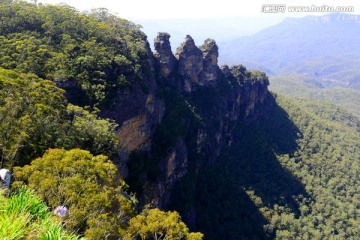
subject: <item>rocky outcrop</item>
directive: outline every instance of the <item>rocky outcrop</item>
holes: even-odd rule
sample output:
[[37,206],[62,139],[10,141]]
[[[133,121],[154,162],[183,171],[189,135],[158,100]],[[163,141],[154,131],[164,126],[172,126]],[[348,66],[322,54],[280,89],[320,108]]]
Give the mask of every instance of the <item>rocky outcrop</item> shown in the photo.
[[234,91],[236,95],[234,99],[236,99],[235,105],[233,105],[233,109],[238,109],[238,111],[233,112],[233,118],[241,118],[245,127],[255,122],[260,121],[263,117],[269,116],[272,105],[272,103],[269,99],[269,95],[268,88],[269,82],[268,78],[265,73],[256,70],[251,72],[247,71],[247,70],[244,66],[240,65],[233,66],[231,69],[226,65],[221,68],[224,75],[235,86]]
[[178,48],[176,53],[176,57],[178,61],[178,71],[183,81],[183,90],[187,92],[191,92],[195,86],[201,85],[200,86],[204,85],[203,81],[200,78],[200,74],[203,70],[204,65],[202,53],[200,49],[196,46],[194,41],[191,36],[187,35],[184,43]]
[[141,62],[141,66],[136,75],[127,76],[127,80],[131,85],[123,88],[118,88],[111,101],[112,107],[104,106],[100,106],[101,110],[101,117],[108,118],[115,120],[119,124],[119,128],[116,133],[120,143],[118,150],[120,158],[119,162],[114,162],[118,167],[122,175],[126,177],[128,172],[127,167],[127,162],[130,152],[142,150],[146,151],[150,150],[152,136],[155,130],[162,120],[165,110],[165,106],[163,100],[158,97],[159,88],[156,77],[156,59],[153,54],[147,41],[145,48],[147,53],[142,56]]
[[[129,185],[134,178],[137,185],[141,184],[142,202],[151,203],[165,209],[171,198],[173,189],[179,181],[190,172],[195,173],[207,165],[218,160],[221,153],[227,148],[237,141],[246,127],[259,121],[270,114],[271,104],[267,87],[269,83],[266,74],[259,72],[251,72],[241,65],[230,67],[226,66],[218,67],[218,48],[214,40],[208,39],[198,48],[191,36],[186,36],[186,40],[177,50],[175,55],[171,52],[170,35],[166,33],[160,33],[154,41],[155,49],[154,56],[147,46],[148,53],[142,60],[143,66],[134,79],[128,78],[131,83],[131,88],[118,90],[112,111],[101,111],[108,117],[116,120],[119,124],[118,137],[120,142],[119,151],[122,160],[118,165],[123,175],[128,176],[127,162],[129,155],[134,152],[140,153],[131,157],[131,162],[141,162],[142,168],[136,167],[137,172],[129,177]],[[190,214],[192,218],[196,218],[193,207]]]
[[269,84],[268,78],[261,78],[254,82],[245,82],[244,86],[245,90],[241,103],[245,110],[245,113],[244,117],[246,125],[256,122],[260,121],[263,117],[267,116],[271,113],[267,107],[270,105],[265,102],[268,100],[268,91],[267,87]]
[[215,41],[211,39],[207,39],[204,43],[200,48],[203,54],[204,65],[203,70],[200,77],[201,81],[202,82],[206,85],[216,86],[216,81],[219,77],[219,72],[220,70],[218,64],[218,57],[219,55],[218,50],[218,46],[217,46]]
[[216,80],[218,79],[220,70],[218,64],[218,47],[215,41],[211,39],[205,40],[204,44],[198,48],[195,43],[191,36],[187,35],[184,43],[178,48],[176,53],[176,57],[178,61],[178,72],[182,78],[182,89],[186,92],[191,92],[202,86],[216,86]]
[[[250,72],[242,65],[230,67],[226,66],[218,67],[218,48],[214,40],[207,39],[202,46],[197,47],[193,39],[188,34],[184,43],[177,49],[175,61],[170,46],[168,34],[160,33],[155,42],[155,56],[159,61],[160,83],[176,91],[171,94],[179,95],[187,109],[181,116],[177,105],[165,110],[165,118],[175,125],[186,123],[183,132],[171,137],[178,138],[174,144],[165,149],[166,153],[159,160],[159,167],[162,173],[155,184],[148,180],[144,187],[144,192],[151,193],[151,197],[147,196],[147,201],[151,198],[159,206],[165,209],[170,198],[172,190],[176,184],[180,180],[190,171],[196,171],[217,160],[223,151],[237,141],[246,127],[259,121],[270,114],[272,105],[267,88],[269,84],[267,76],[259,71]],[[162,135],[166,136],[174,131],[169,130]],[[165,59],[170,59],[171,63],[167,63]],[[177,118],[172,119],[173,114],[176,114]],[[153,190],[157,186],[156,195]],[[172,99],[165,100],[165,104]]]
[[177,61],[175,57],[172,52],[170,43],[169,38],[170,40],[170,35],[167,33],[159,33],[157,37],[155,38],[154,43],[155,51],[156,51],[154,55],[158,59],[160,66],[160,71],[162,75],[166,78],[173,72],[177,65]]
[[[187,92],[191,92],[202,86],[216,86],[216,81],[219,77],[220,71],[218,64],[218,47],[213,39],[207,39],[202,46],[198,47],[196,46],[194,41],[191,36],[187,35],[184,43],[181,44],[177,49],[176,55],[174,56],[171,50],[170,42],[169,41],[170,35],[166,33],[160,33],[154,41],[154,46],[156,51],[155,56],[158,60],[160,65],[160,70],[161,76],[168,82],[166,83],[181,91]],[[180,74],[180,79],[175,77]]]
[[230,78],[232,75],[229,67],[227,66],[229,65],[223,65],[222,67],[221,65],[221,69],[220,67],[222,73],[223,73],[225,78]]

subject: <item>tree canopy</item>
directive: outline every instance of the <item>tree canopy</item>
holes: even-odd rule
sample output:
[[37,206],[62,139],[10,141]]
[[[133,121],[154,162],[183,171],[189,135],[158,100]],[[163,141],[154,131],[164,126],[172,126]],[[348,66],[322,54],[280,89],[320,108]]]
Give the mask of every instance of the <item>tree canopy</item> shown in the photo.
[[82,108],[67,103],[63,90],[55,86],[53,82],[42,79],[33,74],[19,74],[13,71],[0,68],[0,152],[2,164],[10,168],[15,165],[19,165],[28,164],[33,158],[41,156],[46,149],[53,147],[67,148],[68,149],[77,147],[90,150],[94,154],[104,153],[110,156],[114,153],[117,146],[117,139],[115,133],[116,124],[109,120],[105,119],[100,119],[95,112],[90,112]]
[[9,69],[24,73],[33,73],[42,78],[50,80],[65,89],[71,88],[78,97],[72,99],[76,104],[93,106],[101,104],[109,104],[108,100],[114,95],[114,89],[121,87],[129,87],[129,79],[133,79],[141,67],[140,61],[146,53],[146,36],[139,30],[140,26],[111,14],[105,9],[96,9],[86,13],[81,13],[75,9],[65,4],[55,6],[51,5],[33,4],[23,1],[0,1],[0,66]]
[[142,214],[138,215],[130,220],[129,227],[124,239],[127,240],[138,239],[147,240],[145,239],[164,240],[200,240],[203,238],[203,234],[199,233],[189,233],[189,230],[186,226],[181,220],[180,215],[176,212],[164,212],[157,209],[150,209]]
[[36,159],[29,165],[14,168],[15,187],[25,184],[34,191],[52,209],[65,208],[69,211],[63,217],[64,226],[67,230],[82,233],[88,239],[117,239],[121,237],[128,239],[167,239],[179,239],[200,240],[204,236],[200,233],[189,233],[189,230],[181,220],[180,215],[176,212],[164,212],[157,209],[145,210],[143,214],[137,215],[135,210],[137,201],[131,194],[126,193],[128,187],[123,180],[119,179],[116,166],[104,155],[94,156],[85,150],[75,149],[67,151],[63,149],[50,149],[40,158]]
[[357,117],[328,104],[303,98],[299,100],[277,95],[275,99],[277,103],[270,118],[262,120],[258,126],[249,127],[238,142],[222,154],[221,160],[201,172],[198,177],[195,193],[189,193],[195,180],[184,181],[179,189],[174,189],[175,209],[184,209],[181,213],[190,211],[183,206],[192,206],[190,200],[196,207],[196,230],[203,232],[208,239],[239,239],[243,238],[266,239],[357,239],[360,234],[359,206],[360,192],[359,172],[360,168],[359,161],[360,157],[359,146],[360,138],[359,125],[360,121]]
[[45,153],[43,157],[36,159],[29,165],[14,168],[15,186],[25,183],[31,188],[45,201],[50,208],[54,209],[59,206],[65,206],[68,210],[68,214],[64,219],[67,230],[84,232],[85,236],[90,239],[102,239],[119,237],[126,228],[127,221],[135,214],[133,199],[129,195],[125,193],[126,185],[122,180],[118,179],[117,170],[116,166],[104,155],[93,156],[90,152],[84,150],[76,149],[67,151],[63,149],[50,149]]

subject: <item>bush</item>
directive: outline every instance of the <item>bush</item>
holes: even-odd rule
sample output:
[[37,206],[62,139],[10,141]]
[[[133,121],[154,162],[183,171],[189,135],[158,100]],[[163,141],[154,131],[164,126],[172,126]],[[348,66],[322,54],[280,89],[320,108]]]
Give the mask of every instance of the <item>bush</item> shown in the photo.
[[11,193],[9,198],[5,198],[0,193],[0,239],[55,239],[71,240],[80,239],[79,236],[71,234],[64,230],[60,222],[48,211],[48,207],[34,193],[34,191],[25,187],[21,187]]

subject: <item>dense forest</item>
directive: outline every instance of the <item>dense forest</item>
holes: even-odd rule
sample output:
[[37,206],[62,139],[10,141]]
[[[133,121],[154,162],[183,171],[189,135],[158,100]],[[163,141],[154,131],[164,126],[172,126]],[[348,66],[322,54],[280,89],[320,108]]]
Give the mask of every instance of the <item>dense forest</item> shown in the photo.
[[116,87],[121,86],[130,86],[126,79],[127,75],[138,72],[140,57],[147,52],[144,47],[145,35],[139,30],[139,26],[126,20],[117,18],[104,9],[98,9],[86,14],[81,14],[75,9],[69,6],[40,5],[36,7],[32,4],[21,1],[14,4],[6,3],[11,1],[4,1],[0,8],[2,23],[0,29],[1,56],[0,63],[2,67],[24,73],[31,72],[42,78],[50,80],[65,89],[75,84],[78,89],[78,95],[76,99],[80,105],[92,106],[105,102]]
[[[240,142],[223,154],[221,160],[203,171],[199,177],[195,201],[197,205],[197,227],[203,231],[207,239],[356,239],[360,234],[358,214],[359,214],[359,161],[360,157],[359,146],[360,135],[358,127],[359,119],[344,112],[334,112],[325,104],[293,99],[277,94],[276,99],[278,104],[271,117],[262,121],[259,125],[248,129]],[[186,197],[186,182],[184,181],[179,188],[180,195],[176,195],[175,207],[181,209],[182,201],[190,201]]]
[[[0,10],[2,23],[0,27],[0,67],[14,71],[1,70],[1,108],[3,119],[0,131],[8,131],[9,136],[2,132],[1,136],[6,144],[1,146],[2,160],[6,166],[12,166],[21,159],[23,165],[27,163],[35,156],[40,156],[48,147],[77,147],[90,150],[93,154],[104,153],[108,154],[116,148],[116,141],[114,131],[117,125],[105,119],[97,119],[98,107],[108,101],[115,88],[120,86],[125,88],[130,86],[127,80],[129,75],[133,76],[141,65],[137,64],[144,50],[144,35],[135,24],[111,15],[104,9],[95,10],[87,15],[81,14],[75,9],[68,6],[36,5],[21,1],[1,1]],[[18,121],[16,125],[12,122],[8,128],[9,121]],[[97,126],[93,128],[86,127],[87,124]],[[68,105],[69,100],[74,104],[79,106]],[[14,135],[9,131],[14,127]],[[37,144],[31,144],[32,139]]]
[[270,89],[276,92],[289,96],[299,98],[311,99],[315,101],[322,101],[320,102],[331,104],[333,108],[339,108],[348,112],[352,115],[356,115],[360,118],[360,107],[358,103],[360,96],[360,91],[348,88],[342,87],[324,88],[321,83],[312,77],[299,74],[289,74],[282,76],[275,76],[271,77],[271,83]]
[[[146,37],[138,25],[110,14],[105,8],[82,13],[67,5],[41,5],[22,1],[0,0],[0,146],[1,168],[11,169],[13,177],[12,189],[0,191],[0,238],[9,239],[249,239],[358,239],[360,235],[360,162],[360,123],[357,91],[328,90],[320,91],[307,88],[307,92],[275,84],[274,92],[287,92],[287,96],[273,92],[261,98],[260,91],[267,92],[267,76],[259,71],[249,71],[240,65],[228,69],[230,75],[219,80],[216,87],[207,86],[186,94],[179,93],[171,83],[165,81],[156,71]],[[121,155],[118,148],[124,140],[118,137],[120,119],[131,111],[119,113],[120,117],[114,117],[119,101],[115,99],[144,93],[146,103],[152,103],[152,98],[161,98],[166,110],[160,124],[154,128],[149,151],[135,151],[129,155],[127,179],[119,166]],[[179,153],[186,154],[187,163],[181,167],[177,181],[169,179],[174,188],[168,194],[168,204],[160,211],[151,197],[151,184],[160,185],[157,181],[173,170],[164,164],[164,156],[169,155],[174,166]],[[206,142],[208,136],[210,143],[223,141],[225,148],[217,148],[210,144],[198,148],[200,142]],[[151,95],[154,87],[148,82],[149,77],[158,80],[159,93]],[[255,116],[253,121],[243,118],[235,120],[234,113]],[[256,97],[270,103],[268,109],[255,102]],[[203,131],[201,139],[193,137],[201,127]],[[226,136],[222,141],[218,129],[224,131]],[[278,80],[301,84],[289,78]],[[178,78],[173,72],[168,78]],[[149,112],[156,112],[151,104]]]

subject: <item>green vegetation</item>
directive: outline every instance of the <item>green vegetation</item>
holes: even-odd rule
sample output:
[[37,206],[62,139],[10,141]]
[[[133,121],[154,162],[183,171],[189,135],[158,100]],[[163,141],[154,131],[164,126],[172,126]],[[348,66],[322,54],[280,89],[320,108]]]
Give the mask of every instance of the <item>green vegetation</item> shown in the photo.
[[281,76],[271,77],[271,83],[270,88],[271,90],[285,95],[302,99],[311,99],[329,103],[336,106],[339,107],[348,112],[359,117],[360,117],[360,107],[358,103],[360,98],[360,91],[352,89],[338,87],[334,88],[325,88],[321,87],[321,83],[315,78],[299,74],[290,74]]
[[[45,201],[50,208],[54,209],[58,206],[64,206],[68,209],[68,213],[62,219],[65,229],[82,234],[88,239],[117,239],[124,236],[128,239],[137,239],[137,233],[141,232],[142,239],[150,239],[155,234],[160,234],[158,239],[202,239],[202,235],[198,233],[190,233],[177,213],[166,213],[156,209],[149,210],[149,215],[144,219],[163,217],[158,219],[157,226],[151,225],[156,223],[152,221],[148,224],[137,224],[138,220],[142,222],[143,216],[136,216],[135,210],[137,201],[133,196],[126,193],[127,187],[124,181],[118,178],[116,166],[104,155],[93,156],[87,151],[76,149],[68,151],[61,149],[50,149],[40,158],[36,159],[29,165],[14,168],[15,181],[12,186],[20,186],[24,184],[33,189],[38,196]],[[161,232],[166,235],[161,236]]]
[[70,233],[63,228],[61,221],[58,217],[52,215],[49,211],[48,207],[36,196],[32,190],[25,188],[21,188],[11,193],[11,195],[6,199],[0,192],[0,238],[12,240],[21,239],[37,239],[58,240],[56,239],[73,240],[80,239],[80,237]]
[[199,233],[189,233],[189,231],[185,224],[181,220],[180,215],[176,212],[163,212],[157,209],[150,209],[130,220],[128,232],[124,239],[126,240],[137,239],[147,239],[162,240],[160,239],[169,240],[200,240],[203,238],[203,234]]
[[114,94],[117,87],[129,87],[129,81],[138,74],[142,67],[141,60],[146,54],[145,42],[146,36],[139,30],[140,26],[110,14],[106,9],[97,9],[84,14],[80,13],[75,9],[66,5],[37,5],[22,1],[0,1],[0,54],[0,66],[9,69],[24,73],[33,73],[42,78],[50,80],[68,90],[73,94],[72,102],[83,106],[87,105],[92,106],[103,104],[110,104],[109,100]]
[[291,72],[302,73],[308,75],[311,73],[311,76],[315,79],[322,82],[326,86],[334,86],[351,87],[355,89],[360,90],[359,79],[360,75],[359,71],[357,67],[360,63],[359,56],[356,51],[352,50],[351,49],[350,53],[342,53],[335,56],[323,56],[318,58],[312,59],[308,59],[297,64],[292,64],[288,66],[287,72]]
[[134,215],[133,200],[128,199],[128,195],[120,193],[126,189],[125,183],[121,180],[117,180],[117,167],[104,155],[93,156],[87,151],[76,149],[68,151],[59,149],[47,150],[43,157],[36,159],[22,168],[18,167],[14,167],[14,176],[16,180],[13,185],[26,184],[31,188],[46,202],[48,206],[54,209],[58,206],[66,206],[70,212],[65,218],[66,224],[66,228],[72,231],[78,231],[85,232],[85,236],[89,239],[105,239],[107,236],[113,238],[119,236],[125,230],[127,221]]
[[117,145],[117,139],[115,133],[116,124],[111,121],[97,117],[97,112],[90,112],[79,107],[67,103],[63,90],[57,87],[50,81],[41,79],[33,74],[19,74],[13,71],[0,68],[0,154],[3,164],[9,168],[15,165],[22,165],[27,164],[33,159],[40,156],[49,148],[81,148],[89,150],[94,154],[104,153],[110,156],[115,152]]
[[333,121],[333,112],[326,112],[327,106],[317,102],[301,100],[300,101],[277,95],[276,100],[279,105],[275,108],[271,117],[262,121],[259,126],[247,130],[241,140],[224,154],[221,160],[200,174],[198,181],[196,201],[197,215],[196,229],[202,231],[208,239],[234,239],[245,238],[264,239],[268,238],[285,239],[356,239],[360,234],[359,221],[359,197],[360,187],[358,178],[360,169],[358,161],[360,157],[359,147],[360,135],[358,128],[359,120],[342,112],[337,112],[336,118],[348,121]]

